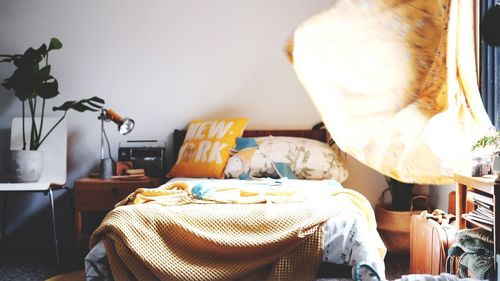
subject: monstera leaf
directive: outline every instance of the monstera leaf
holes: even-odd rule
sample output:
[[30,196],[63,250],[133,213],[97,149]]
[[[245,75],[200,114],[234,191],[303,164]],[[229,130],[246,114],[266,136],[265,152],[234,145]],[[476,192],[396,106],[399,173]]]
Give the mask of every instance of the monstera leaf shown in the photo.
[[98,97],[94,96],[94,97],[87,99],[83,99],[79,101],[68,101],[57,107],[53,107],[53,111],[67,111],[71,109],[75,110],[79,112],[90,111],[95,111],[93,112],[100,110],[103,106],[105,102],[104,100]]
[[[8,78],[3,81],[1,85],[8,90],[13,90],[16,97],[22,102],[23,126],[26,118],[26,112],[31,115],[32,120],[29,147],[30,150],[37,150],[40,146],[65,117],[68,110],[72,109],[79,112],[90,111],[97,111],[102,108],[105,101],[98,97],[94,97],[77,101],[69,101],[58,107],[53,108],[54,111],[64,111],[60,119],[43,135],[44,123],[44,116],[46,101],[59,95],[59,87],[58,80],[51,75],[52,66],[48,63],[49,51],[61,49],[63,45],[59,39],[52,37],[48,46],[44,43],[37,49],[30,47],[23,54],[5,55],[0,55],[0,63],[13,63],[16,68],[13,74]],[[35,121],[35,115],[41,111],[37,111],[37,104],[42,107],[40,118],[37,125]],[[26,134],[23,129],[23,150],[27,148],[27,141]],[[36,102],[41,98],[42,102]]]
[[45,99],[49,99],[54,97],[58,95],[59,93],[58,88],[58,84],[57,80],[53,79],[53,81],[47,82],[42,83],[38,92],[38,95],[41,97]]

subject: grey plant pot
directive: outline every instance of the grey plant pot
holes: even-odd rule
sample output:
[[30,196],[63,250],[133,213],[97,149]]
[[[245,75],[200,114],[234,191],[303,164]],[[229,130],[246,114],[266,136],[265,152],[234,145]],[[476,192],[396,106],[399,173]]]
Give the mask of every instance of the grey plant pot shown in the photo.
[[25,150],[10,150],[8,169],[11,182],[16,183],[26,183],[37,182],[40,178],[43,166],[43,154],[41,151]]

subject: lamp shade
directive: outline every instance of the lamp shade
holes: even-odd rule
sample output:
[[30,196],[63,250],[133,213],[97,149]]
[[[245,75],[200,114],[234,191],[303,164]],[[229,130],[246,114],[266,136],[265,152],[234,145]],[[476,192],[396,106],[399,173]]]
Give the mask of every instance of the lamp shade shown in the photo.
[[123,135],[125,135],[129,133],[134,129],[135,123],[133,119],[128,118],[124,118],[118,126],[119,133]]
[[105,109],[105,114],[107,118],[111,120],[118,125],[118,130],[120,134],[125,135],[129,133],[134,129],[135,123],[133,119],[126,117],[124,118],[114,111],[110,109]]

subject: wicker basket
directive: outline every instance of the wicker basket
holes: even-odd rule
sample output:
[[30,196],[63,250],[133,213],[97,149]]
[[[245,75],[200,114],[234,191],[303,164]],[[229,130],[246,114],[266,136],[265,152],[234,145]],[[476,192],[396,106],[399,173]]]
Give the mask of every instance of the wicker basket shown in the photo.
[[389,252],[396,253],[409,253],[410,237],[410,230],[411,216],[415,214],[420,214],[421,210],[417,211],[413,211],[413,201],[417,199],[429,199],[425,196],[415,196],[412,200],[412,206],[410,211],[393,211],[386,209],[380,205],[375,206],[375,213],[377,224],[377,228],[382,239]]

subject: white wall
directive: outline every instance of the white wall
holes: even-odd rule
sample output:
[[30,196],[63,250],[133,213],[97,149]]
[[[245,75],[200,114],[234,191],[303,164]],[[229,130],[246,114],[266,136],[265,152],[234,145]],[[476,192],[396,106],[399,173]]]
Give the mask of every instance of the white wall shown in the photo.
[[[29,46],[37,47],[54,35],[64,43],[63,49],[52,52],[50,59],[54,74],[59,80],[61,96],[51,101],[51,105],[58,105],[67,100],[75,100],[96,95],[105,99],[107,106],[135,119],[137,128],[126,138],[119,135],[110,123],[107,127],[115,157],[119,140],[130,139],[157,139],[171,141],[171,134],[174,129],[183,127],[193,118],[244,116],[251,120],[250,129],[307,129],[319,121],[319,116],[299,82],[283,51],[286,41],[299,23],[333,4],[334,0],[215,0],[211,1],[177,0],[122,1],[114,0],[103,1],[23,0],[16,1],[0,0],[0,53],[21,53]],[[97,114],[70,112],[67,119],[69,136],[68,183],[71,187],[75,179],[85,176],[98,165],[100,138]],[[381,175],[350,158],[348,162],[350,176],[345,185],[363,192],[374,204],[386,184]],[[0,87],[0,150],[8,150],[10,121],[12,117],[20,115],[20,104],[11,93]],[[0,63],[0,80],[10,76],[14,68]],[[16,214],[16,220],[9,222],[10,232],[23,221],[23,214]],[[33,202],[41,199],[41,195],[32,197]]]
[[[63,49],[52,53],[50,59],[55,75],[59,80],[61,95],[51,103],[56,106],[66,100],[74,100],[96,95],[105,99],[109,107],[135,119],[137,127],[128,139],[166,139],[175,128],[183,128],[190,119],[231,116],[247,116],[251,121],[249,128],[308,128],[319,121],[319,117],[297,79],[283,52],[284,45],[296,26],[302,21],[332,4],[332,0],[311,1],[263,0],[232,1],[228,0],[204,1],[183,0],[173,1],[65,1],[59,0],[33,1],[0,1],[0,53],[21,53],[29,46],[38,46],[53,36],[60,38],[64,45]],[[97,162],[99,155],[99,125],[96,114],[71,112],[68,117],[70,139],[69,182],[86,174]],[[20,103],[2,88],[0,92],[0,129],[9,129],[11,117],[20,114]],[[124,139],[109,125],[110,136],[115,154],[118,141]],[[0,64],[0,78],[8,77],[13,70],[10,66]]]

